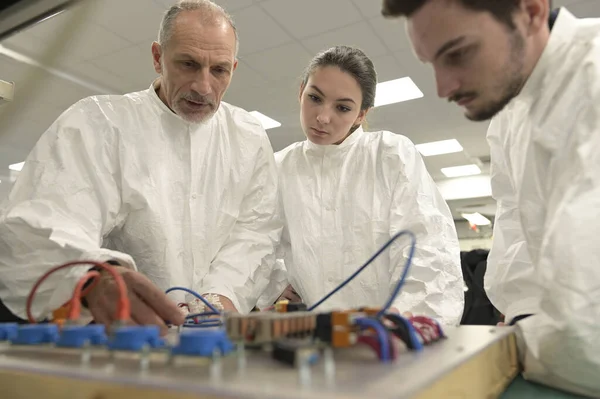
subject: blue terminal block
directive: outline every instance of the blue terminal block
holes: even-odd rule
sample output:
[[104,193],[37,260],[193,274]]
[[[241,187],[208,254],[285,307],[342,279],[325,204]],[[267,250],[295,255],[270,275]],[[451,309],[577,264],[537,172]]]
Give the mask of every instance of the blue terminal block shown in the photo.
[[19,325],[16,323],[0,323],[0,342],[3,341],[11,341],[15,339],[17,337],[18,333]]
[[55,343],[59,337],[59,327],[55,324],[31,324],[27,325],[21,325],[18,330],[17,336],[12,341],[13,344],[20,345],[37,345]]
[[108,348],[112,350],[127,351],[140,351],[146,347],[155,348],[163,347],[165,344],[164,340],[160,337],[160,331],[158,326],[128,326],[124,327],[119,327],[114,330],[108,342]]
[[107,338],[104,325],[86,325],[84,326],[67,326],[63,327],[60,337],[57,342],[57,346],[61,347],[80,348],[87,344],[97,346],[106,344]]
[[234,348],[233,344],[230,341],[224,329],[207,329],[205,330],[198,330],[183,332],[180,336],[180,340],[177,346],[171,349],[173,355],[193,356],[208,357],[212,356],[216,349],[222,355],[226,355],[231,352]]

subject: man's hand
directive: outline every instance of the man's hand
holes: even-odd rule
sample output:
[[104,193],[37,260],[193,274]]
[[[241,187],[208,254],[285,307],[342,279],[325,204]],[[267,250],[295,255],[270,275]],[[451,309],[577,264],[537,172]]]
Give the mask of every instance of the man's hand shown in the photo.
[[[113,267],[124,279],[131,305],[131,322],[140,325],[156,325],[160,327],[161,335],[165,335],[168,330],[165,320],[176,325],[182,325],[185,320],[184,316],[175,304],[145,276],[138,272],[122,267]],[[106,272],[102,272],[99,282],[95,286],[86,296],[88,307],[97,323],[106,325],[108,328],[115,321],[116,309],[119,297],[119,293],[115,280]]]
[[302,302],[302,299],[292,286],[293,285],[288,285],[276,302],[282,301],[283,300],[287,300],[291,302],[300,303]]
[[[214,295],[219,298],[218,299],[218,300],[223,312],[238,312],[232,301],[228,298],[222,295],[216,294],[208,294],[204,296],[207,300],[209,296]],[[210,311],[210,309],[205,309],[205,311]],[[216,304],[212,303],[214,307],[214,305]],[[211,302],[210,299],[209,302]]]

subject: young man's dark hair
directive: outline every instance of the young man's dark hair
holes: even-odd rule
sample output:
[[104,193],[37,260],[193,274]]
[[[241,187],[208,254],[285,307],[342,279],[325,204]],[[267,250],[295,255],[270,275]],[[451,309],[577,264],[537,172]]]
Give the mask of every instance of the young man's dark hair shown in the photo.
[[[513,12],[518,9],[521,0],[454,0],[459,2],[465,7],[477,11],[486,11],[493,15],[498,20],[513,29],[515,28],[513,20]],[[409,17],[418,10],[430,0],[384,0],[382,14],[387,17],[398,17],[402,16]]]

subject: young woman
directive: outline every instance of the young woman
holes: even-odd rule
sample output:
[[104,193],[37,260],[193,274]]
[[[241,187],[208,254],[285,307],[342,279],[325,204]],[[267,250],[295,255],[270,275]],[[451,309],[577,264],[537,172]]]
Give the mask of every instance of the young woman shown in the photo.
[[[261,304],[272,303],[289,283],[284,296],[293,299],[297,294],[310,307],[345,280],[397,232],[408,229],[415,234],[417,242],[410,272],[401,292],[393,303],[394,310],[432,317],[446,325],[458,324],[462,314],[464,298],[458,239],[451,214],[412,142],[403,136],[386,131],[364,132],[361,126],[374,103],[377,80],[373,64],[361,50],[344,46],[337,46],[318,54],[306,69],[300,89],[301,123],[307,140],[293,144],[276,154],[280,180],[280,191],[285,227],[282,240],[283,262],[279,262],[270,287]],[[356,278],[315,310],[322,310],[368,306],[382,306],[390,296],[402,273],[410,248],[409,237],[399,239]]]

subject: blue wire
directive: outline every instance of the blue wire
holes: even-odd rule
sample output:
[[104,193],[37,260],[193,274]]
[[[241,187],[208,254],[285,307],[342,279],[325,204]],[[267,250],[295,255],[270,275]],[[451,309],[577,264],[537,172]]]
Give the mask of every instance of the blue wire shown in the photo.
[[[199,328],[218,327],[222,326],[222,322],[218,319],[210,318],[209,319],[199,320],[198,322],[186,323],[183,325],[184,327]],[[202,317],[219,315],[218,313],[210,312],[202,312],[204,313],[191,314],[186,316],[185,318],[187,321],[191,321],[197,317]]]
[[188,324],[184,325],[184,328],[203,328],[220,327],[223,325],[219,323],[210,324],[206,323],[208,324]]
[[[384,307],[378,312],[377,317],[379,318],[385,315],[385,314],[392,305],[394,301],[399,294],[404,284],[412,263],[413,256],[416,249],[416,236],[410,231],[405,230],[398,233],[392,237],[390,244],[397,238],[405,234],[409,235],[411,239],[411,244],[409,254],[404,267],[403,272],[395,288]],[[379,251],[382,251],[389,244],[387,244]]]
[[359,326],[365,328],[370,327],[374,328],[377,334],[381,349],[381,362],[387,362],[391,360],[391,355],[389,343],[389,337],[387,332],[383,325],[379,321],[375,319],[365,318],[359,318],[354,322]]
[[211,312],[204,312],[202,313],[190,314],[185,317],[187,319],[192,319],[198,317],[214,316],[219,315],[219,313]]
[[385,244],[363,265],[355,272],[337,287],[332,291],[309,308],[308,311],[312,311],[344,287],[366,268],[398,238],[404,235],[409,235],[411,238],[411,247],[409,255],[404,267],[403,273],[397,285],[387,303],[380,311],[377,315],[379,317],[385,314],[388,308],[389,308],[400,291],[411,265],[416,245],[416,236],[410,231],[404,230],[393,235],[389,241]]
[[202,296],[196,292],[190,289],[183,287],[172,287],[165,291],[166,295],[167,294],[174,291],[183,291],[188,293],[192,295],[203,302],[204,304],[214,312],[215,312],[220,315],[220,312]]

